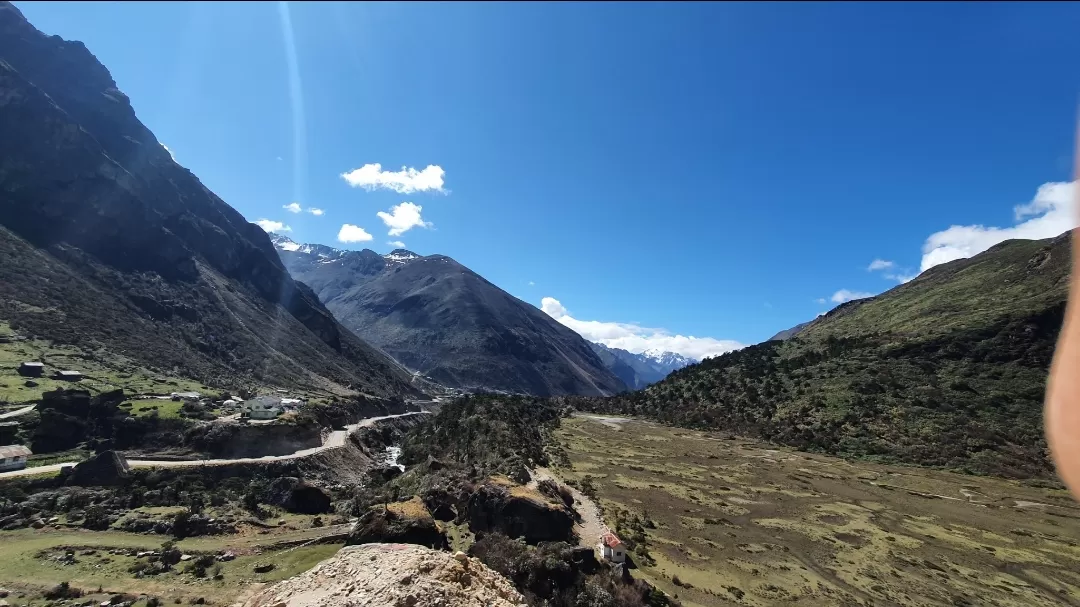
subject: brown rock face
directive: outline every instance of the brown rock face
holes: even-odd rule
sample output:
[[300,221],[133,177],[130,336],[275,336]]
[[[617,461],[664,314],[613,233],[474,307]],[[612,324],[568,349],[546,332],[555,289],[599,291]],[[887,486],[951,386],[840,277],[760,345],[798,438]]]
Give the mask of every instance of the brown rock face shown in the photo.
[[244,603],[244,607],[322,607],[330,605],[351,605],[373,607],[512,607],[525,605],[524,599],[507,579],[483,565],[479,560],[467,557],[457,558],[449,552],[436,551],[415,545],[378,543],[359,546],[346,546],[334,556],[320,563],[310,570],[264,590]]
[[524,538],[527,543],[533,544],[544,541],[571,541],[573,534],[573,514],[562,504],[553,503],[537,492],[527,490],[522,487],[507,488],[493,484],[485,484],[473,493],[468,502],[467,515],[470,530],[474,532],[498,532],[512,538]]
[[408,501],[387,504],[385,508],[377,506],[363,515],[354,527],[345,544],[349,545],[386,542],[415,544],[437,549],[447,549],[449,545],[445,536],[424,504],[417,496]]

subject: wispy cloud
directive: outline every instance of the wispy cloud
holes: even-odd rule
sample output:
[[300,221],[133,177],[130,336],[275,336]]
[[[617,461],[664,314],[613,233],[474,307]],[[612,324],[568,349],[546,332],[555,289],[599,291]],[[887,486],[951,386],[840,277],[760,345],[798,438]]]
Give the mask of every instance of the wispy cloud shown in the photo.
[[315,216],[320,216],[324,215],[325,211],[323,209],[311,207],[307,209],[307,212]]
[[351,243],[371,241],[373,237],[361,227],[350,224],[343,224],[337,236],[338,241],[344,243]]
[[369,191],[377,189],[387,189],[402,194],[431,191],[444,192],[443,188],[445,171],[439,165],[429,165],[421,170],[403,166],[400,171],[383,171],[380,163],[372,163],[340,175],[351,187],[361,187]]
[[816,301],[816,303],[820,304],[824,304],[826,303],[826,299],[824,298],[817,298]]
[[858,291],[853,291],[846,289],[840,289],[831,296],[830,300],[835,303],[842,303],[858,299],[862,299],[875,296],[871,293]]
[[971,257],[1001,242],[1011,239],[1041,239],[1057,236],[1076,226],[1075,201],[1077,182],[1048,182],[1039,187],[1031,202],[1014,207],[1014,218],[1017,223],[1010,227],[998,227],[978,225],[954,226],[929,236],[922,248],[921,272],[949,261]]
[[285,232],[292,231],[290,227],[282,222],[265,219],[259,219],[253,222],[267,232]]
[[528,281],[528,286],[535,286],[535,282],[533,281]]
[[390,209],[390,213],[379,211],[377,215],[389,229],[388,235],[393,236],[400,236],[412,228],[417,227],[429,228],[433,225],[429,222],[423,221],[421,217],[422,206],[409,202],[403,202]]
[[882,272],[882,276],[890,280],[894,280],[900,283],[905,283],[910,281],[916,277],[917,273],[912,272],[909,268],[900,268],[897,263],[879,258],[872,261],[867,268],[867,271],[873,272],[877,271]]
[[396,247],[394,248],[402,249],[406,248],[406,244],[399,240],[395,240],[397,241],[388,241],[387,244]]
[[556,299],[549,297],[543,297],[541,309],[557,321],[578,333],[588,340],[636,353],[640,353],[649,350],[671,351],[698,360],[718,355],[744,347],[745,345],[733,340],[721,340],[708,337],[701,337],[674,335],[664,329],[646,328],[633,323],[627,323],[580,320],[572,317],[567,309]]
[[299,213],[302,211],[302,207],[296,201],[291,203],[283,206],[282,208],[292,213]]

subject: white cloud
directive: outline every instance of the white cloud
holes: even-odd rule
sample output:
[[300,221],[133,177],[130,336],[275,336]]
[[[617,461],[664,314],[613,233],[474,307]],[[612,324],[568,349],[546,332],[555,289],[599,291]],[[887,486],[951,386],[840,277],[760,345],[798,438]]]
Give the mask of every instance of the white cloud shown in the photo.
[[892,261],[890,261],[879,259],[874,259],[866,270],[871,271],[877,271],[888,270],[894,268],[896,264]]
[[916,273],[889,273],[884,275],[885,277],[892,280],[895,280],[899,283],[903,284],[909,282],[918,276]]
[[282,208],[292,213],[299,213],[302,211],[302,207],[298,203],[294,202],[283,206]]
[[835,303],[842,303],[853,300],[867,298],[875,295],[867,292],[853,291],[846,289],[841,289],[833,294],[830,299]]
[[307,209],[307,212],[311,214],[316,216],[320,216],[324,215],[325,211],[321,209],[312,207]]
[[535,282],[533,281],[528,281],[528,286],[535,286]]
[[391,213],[379,211],[377,215],[389,229],[388,235],[393,236],[399,236],[403,234],[413,227],[431,228],[432,223],[423,221],[421,217],[422,206],[409,202],[404,202],[391,208]]
[[821,304],[825,304],[826,302],[825,298],[817,298],[816,301],[816,303]]
[[1016,225],[1006,228],[978,225],[954,226],[931,235],[923,245],[921,272],[943,263],[976,255],[1003,241],[1011,239],[1041,239],[1057,236],[1076,226],[1075,205],[1077,182],[1050,182],[1039,187],[1032,202],[1014,207]]
[[388,241],[387,244],[396,247],[394,248],[402,249],[406,248],[406,244],[403,242],[399,240],[395,241]]
[[443,192],[444,179],[445,171],[438,165],[429,165],[422,170],[403,166],[400,171],[383,171],[380,163],[364,164],[361,168],[340,174],[342,178],[353,187],[362,187],[369,191],[377,189],[387,189],[402,194],[429,191]]
[[350,224],[343,224],[337,236],[338,241],[344,243],[350,243],[371,241],[373,239],[372,235],[367,232],[362,228],[358,226]]
[[172,160],[175,162],[176,160],[175,156],[171,150],[164,143],[160,143],[160,144],[169,154]]
[[645,328],[633,323],[626,323],[580,320],[572,317],[567,309],[556,299],[544,296],[541,303],[541,309],[557,321],[578,333],[588,340],[636,353],[640,353],[649,350],[671,351],[696,360],[700,360],[742,348],[745,345],[733,340],[720,340],[708,337],[673,335],[663,329]]
[[254,222],[256,224],[267,232],[285,232],[292,231],[290,227],[281,222],[267,219],[260,219]]

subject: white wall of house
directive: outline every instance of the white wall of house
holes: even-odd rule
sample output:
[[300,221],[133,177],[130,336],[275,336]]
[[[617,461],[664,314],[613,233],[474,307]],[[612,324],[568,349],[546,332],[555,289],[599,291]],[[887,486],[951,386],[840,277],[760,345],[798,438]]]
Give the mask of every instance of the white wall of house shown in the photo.
[[277,418],[281,411],[278,408],[268,409],[256,408],[248,411],[248,417],[252,419],[272,419]]
[[625,553],[623,547],[614,548],[614,549],[602,543],[598,544],[598,549],[603,559],[615,563],[621,563],[625,561]]
[[4,458],[0,459],[0,471],[4,471],[17,470],[26,468],[27,460],[25,456],[18,456],[20,457]]

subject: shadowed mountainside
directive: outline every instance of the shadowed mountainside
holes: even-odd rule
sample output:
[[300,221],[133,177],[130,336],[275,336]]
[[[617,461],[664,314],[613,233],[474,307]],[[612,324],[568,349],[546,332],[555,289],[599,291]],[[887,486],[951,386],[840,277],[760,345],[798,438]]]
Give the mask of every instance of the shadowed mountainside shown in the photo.
[[603,365],[586,340],[535,307],[516,298],[449,257],[440,255],[420,256],[401,248],[383,257],[371,250],[345,251],[319,245],[301,245],[281,236],[273,237],[283,261],[293,276],[309,286],[344,325],[406,366],[446,386],[470,390],[546,395],[580,394],[593,395],[613,394],[625,389],[624,383]]
[[310,290],[289,278],[266,234],[202,185],[192,173],[175,163],[153,134],[137,119],[128,98],[118,90],[109,73],[83,44],[39,33],[11,3],[0,3],[0,226],[0,317],[22,333],[95,350],[118,352],[172,374],[222,386],[250,380],[344,392],[351,388],[382,395],[411,391],[402,372],[391,361],[340,326]]

